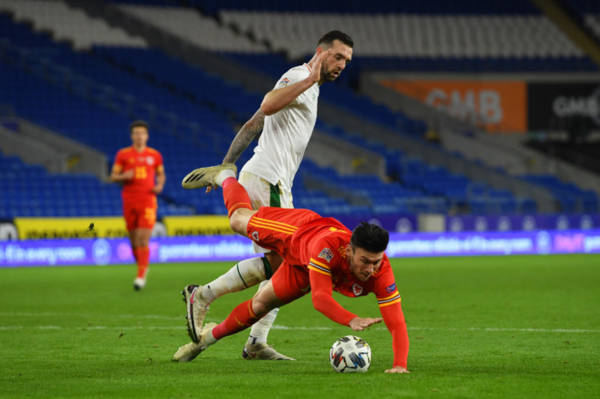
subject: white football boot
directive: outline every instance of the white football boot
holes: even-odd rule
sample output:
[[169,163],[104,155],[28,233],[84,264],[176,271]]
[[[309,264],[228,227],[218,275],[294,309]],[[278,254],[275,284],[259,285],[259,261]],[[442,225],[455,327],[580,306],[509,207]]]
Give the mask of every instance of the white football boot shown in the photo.
[[145,287],[146,283],[146,279],[145,277],[143,278],[138,277],[136,278],[135,279],[133,285],[134,290],[138,291],[143,289]]
[[[191,342],[180,347],[173,356],[172,360],[176,362],[188,362],[194,359],[209,346],[204,342],[205,340],[201,339],[199,343]],[[212,329],[218,324],[215,323],[208,323],[202,331],[201,338],[205,336],[206,334],[211,333]]]
[[242,357],[248,360],[296,360],[296,359],[289,357],[278,352],[273,348],[269,345],[265,343],[256,343],[254,344],[246,343],[242,353]]
[[188,333],[193,342],[198,343],[200,339],[200,333],[202,330],[203,323],[209,308],[209,304],[202,296],[202,286],[194,285],[186,285],[182,291],[183,299],[186,305],[186,316]]
[[221,165],[199,168],[192,171],[185,176],[182,181],[182,187],[186,189],[194,189],[217,185],[215,180],[219,172],[227,169],[232,170],[235,175],[237,172],[237,168],[235,164],[231,163],[226,163]]

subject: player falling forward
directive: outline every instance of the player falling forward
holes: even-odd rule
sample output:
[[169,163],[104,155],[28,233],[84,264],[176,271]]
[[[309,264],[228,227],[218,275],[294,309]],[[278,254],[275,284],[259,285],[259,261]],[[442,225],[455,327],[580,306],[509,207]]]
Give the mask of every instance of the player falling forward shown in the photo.
[[[271,91],[266,94],[260,108],[236,135],[222,163],[234,163],[252,140],[261,135],[253,156],[242,168],[239,181],[247,191],[253,207],[257,209],[261,206],[293,208],[291,188],[295,176],[313,131],[317,115],[319,87],[323,82],[336,80],[352,58],[353,42],[349,36],[340,31],[330,31],[320,38],[315,54],[308,63],[291,68],[279,80]],[[265,253],[264,257],[255,257],[241,261],[220,277],[203,286],[188,285],[183,291],[188,311],[188,321],[195,323],[200,330],[210,302],[225,294],[239,291],[269,279],[279,266],[282,260],[278,254],[255,245],[255,252]],[[275,308],[253,326],[242,353],[245,359],[292,360],[267,344],[267,336],[279,310]],[[194,188],[193,181],[183,187]]]
[[149,248],[149,242],[153,227],[156,221],[157,205],[156,195],[162,192],[166,180],[161,153],[156,150],[146,146],[149,137],[148,124],[142,121],[135,121],[130,126],[132,146],[118,150],[110,178],[114,182],[123,183],[122,195],[123,207],[123,213],[129,235],[132,251],[137,264],[137,276],[134,281],[134,290],[140,290],[145,287],[150,255]]
[[[190,361],[208,347],[223,338],[250,327],[273,308],[289,303],[311,291],[312,301],[315,308],[333,321],[359,331],[383,320],[392,335],[394,356],[393,367],[385,371],[389,373],[407,373],[407,362],[409,343],[401,302],[390,263],[384,252],[388,243],[388,232],[375,225],[363,223],[352,232],[335,219],[322,217],[310,210],[262,207],[257,211],[252,209],[250,198],[242,185],[235,179],[235,165],[222,165],[195,170],[193,177],[199,186],[216,184],[222,187],[231,227],[235,232],[248,237],[261,246],[282,254],[283,262],[273,276],[257,293],[253,298],[238,305],[221,324],[209,323],[199,332],[193,323],[187,323],[191,336],[198,337],[197,342],[181,346],[174,356],[175,361]],[[362,318],[343,308],[332,296],[332,289],[348,297],[362,296],[371,292],[375,294],[383,318]]]

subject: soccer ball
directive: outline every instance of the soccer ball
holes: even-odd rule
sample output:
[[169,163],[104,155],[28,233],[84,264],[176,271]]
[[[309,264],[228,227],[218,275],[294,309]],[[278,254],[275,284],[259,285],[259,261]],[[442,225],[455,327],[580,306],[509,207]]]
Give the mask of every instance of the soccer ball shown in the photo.
[[366,341],[359,337],[349,335],[340,338],[333,343],[330,350],[330,364],[336,372],[345,373],[362,373],[367,372],[371,364],[371,351],[370,347]]

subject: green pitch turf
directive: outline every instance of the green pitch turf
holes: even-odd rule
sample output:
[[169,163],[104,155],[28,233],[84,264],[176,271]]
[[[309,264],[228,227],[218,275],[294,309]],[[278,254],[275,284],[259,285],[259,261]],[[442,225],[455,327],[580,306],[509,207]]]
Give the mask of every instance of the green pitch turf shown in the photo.
[[[382,372],[392,364],[391,339],[383,324],[359,334],[372,346],[373,360],[370,372],[360,375],[335,374],[328,364],[328,349],[336,338],[351,333],[351,329],[334,324],[312,308],[309,296],[282,308],[269,341],[283,353],[299,359],[294,362],[245,361],[240,356],[247,332],[222,340],[190,364],[171,363],[170,358],[178,346],[188,342],[183,320],[184,308],[179,292],[186,283],[209,281],[230,267],[230,263],[152,265],[147,288],[141,292],[132,291],[133,266],[0,269],[0,397],[80,397],[247,398],[598,398],[600,394],[600,256],[578,256],[437,258],[393,260],[394,267],[410,334],[409,375],[387,375]],[[213,305],[208,319],[220,322],[234,305],[254,294],[254,289],[221,298]],[[344,306],[362,316],[378,316],[374,296],[355,299],[337,297]]]

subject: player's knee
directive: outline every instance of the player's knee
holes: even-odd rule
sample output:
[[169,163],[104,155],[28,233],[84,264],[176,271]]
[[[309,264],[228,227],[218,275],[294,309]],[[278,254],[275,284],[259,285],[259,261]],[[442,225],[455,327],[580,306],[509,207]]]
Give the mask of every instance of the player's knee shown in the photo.
[[267,309],[267,304],[266,304],[255,297],[252,301],[252,309],[255,315],[260,318],[261,317],[265,315],[271,309]]

